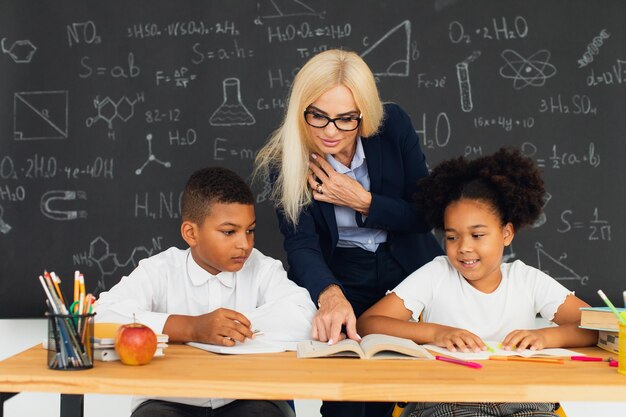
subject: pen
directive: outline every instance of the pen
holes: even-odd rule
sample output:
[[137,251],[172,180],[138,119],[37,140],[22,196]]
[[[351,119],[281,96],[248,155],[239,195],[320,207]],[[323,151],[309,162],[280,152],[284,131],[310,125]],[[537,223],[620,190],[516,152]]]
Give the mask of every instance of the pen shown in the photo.
[[485,345],[488,351],[492,353],[495,353],[495,350],[491,346],[484,342],[483,342]]
[[581,361],[585,361],[594,362],[603,361],[603,359],[599,357],[579,356],[571,356],[570,359],[572,360]]
[[490,360],[509,361],[533,362],[549,363],[562,364],[564,363],[564,359],[550,358],[524,357],[506,356],[490,356],[489,358]]
[[438,360],[465,366],[476,369],[482,368],[482,365],[478,363],[474,362],[465,361],[448,357],[440,356],[435,356],[435,359]]
[[604,293],[602,290],[598,290],[597,292],[602,299],[605,303],[612,311],[618,319],[621,324],[626,324],[626,320],[622,317],[608,298]]

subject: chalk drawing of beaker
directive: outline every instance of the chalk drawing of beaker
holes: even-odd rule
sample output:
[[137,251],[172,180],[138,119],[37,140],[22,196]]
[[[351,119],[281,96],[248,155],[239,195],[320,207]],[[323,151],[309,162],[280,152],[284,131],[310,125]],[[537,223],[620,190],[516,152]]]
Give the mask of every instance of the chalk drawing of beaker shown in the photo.
[[220,107],[212,114],[209,121],[212,126],[255,125],[255,119],[243,104],[241,99],[240,80],[236,78],[228,78],[223,80],[223,90],[224,100]]

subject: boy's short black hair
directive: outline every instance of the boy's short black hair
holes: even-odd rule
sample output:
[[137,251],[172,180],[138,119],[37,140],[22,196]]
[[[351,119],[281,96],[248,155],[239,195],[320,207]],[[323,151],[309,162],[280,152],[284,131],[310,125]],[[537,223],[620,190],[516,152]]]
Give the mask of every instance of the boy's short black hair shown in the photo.
[[187,182],[183,192],[181,207],[181,216],[184,221],[189,221],[201,225],[206,216],[210,214],[211,206],[216,203],[223,203],[254,204],[254,197],[252,191],[243,179],[238,175],[232,171],[222,167],[208,167],[198,170],[192,174]]
[[430,176],[423,178],[419,183],[420,191],[415,197],[418,207],[423,210],[428,221],[437,229],[444,230],[444,213],[449,204],[462,199],[480,200],[491,206],[503,225],[510,222],[515,229],[534,223],[541,214],[544,202],[545,190],[541,174],[534,160],[524,155],[518,150],[502,148],[494,154],[471,160],[461,157],[444,161],[435,167]]

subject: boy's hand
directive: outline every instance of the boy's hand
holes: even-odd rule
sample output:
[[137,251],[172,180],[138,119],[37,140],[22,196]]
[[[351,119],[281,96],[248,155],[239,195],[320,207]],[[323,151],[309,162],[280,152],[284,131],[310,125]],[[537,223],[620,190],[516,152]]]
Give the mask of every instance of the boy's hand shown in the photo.
[[477,352],[488,349],[487,348],[481,338],[474,334],[466,330],[447,326],[442,326],[435,332],[434,344],[438,346],[447,348],[450,351],[454,352],[458,350],[464,352],[471,352],[469,351]]
[[191,332],[194,341],[211,344],[229,346],[234,346],[237,341],[244,342],[246,338],[252,338],[253,334],[250,321],[242,314],[236,311],[224,308],[220,308],[210,313],[191,318]]
[[515,349],[520,350],[528,349],[533,350],[538,350],[543,349],[546,345],[546,341],[543,333],[536,330],[514,330],[506,336],[502,343],[502,349],[509,350]]

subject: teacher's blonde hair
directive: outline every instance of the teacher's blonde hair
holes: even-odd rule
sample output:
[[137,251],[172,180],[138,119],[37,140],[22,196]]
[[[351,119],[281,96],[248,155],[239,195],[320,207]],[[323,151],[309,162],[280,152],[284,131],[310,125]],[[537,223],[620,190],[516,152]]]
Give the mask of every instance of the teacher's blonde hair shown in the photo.
[[308,163],[312,151],[321,154],[309,134],[308,128],[303,116],[304,111],[324,93],[335,86],[342,85],[348,88],[352,93],[355,103],[362,115],[362,120],[357,133],[364,138],[374,135],[378,130],[383,118],[383,108],[373,74],[361,57],[353,52],[334,49],[315,55],[300,69],[295,78],[289,95],[287,108],[282,124],[270,137],[267,143],[259,152],[255,160],[256,166],[255,175],[277,175],[270,197],[292,225],[296,226],[301,210],[311,202],[311,193],[307,185]]

